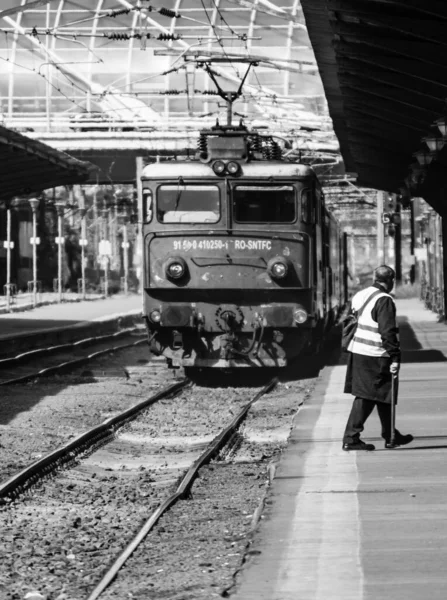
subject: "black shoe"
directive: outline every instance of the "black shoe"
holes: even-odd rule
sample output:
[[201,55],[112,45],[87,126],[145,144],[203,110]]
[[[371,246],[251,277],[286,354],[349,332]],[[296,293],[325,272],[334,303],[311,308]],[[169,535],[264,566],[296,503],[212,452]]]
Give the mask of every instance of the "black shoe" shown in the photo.
[[412,442],[414,438],[412,434],[403,435],[399,433],[395,436],[395,440],[392,444],[390,440],[385,440],[385,448],[390,449],[392,449],[401,446],[406,445]]
[[359,440],[349,443],[343,443],[342,449],[346,451],[357,450],[371,451],[375,450],[375,445],[366,443],[359,439]]

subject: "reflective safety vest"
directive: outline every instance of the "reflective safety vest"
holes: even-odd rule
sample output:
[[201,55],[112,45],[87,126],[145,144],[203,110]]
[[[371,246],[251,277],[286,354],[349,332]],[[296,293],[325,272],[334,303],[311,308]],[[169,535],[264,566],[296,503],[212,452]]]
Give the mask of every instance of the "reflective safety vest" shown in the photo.
[[[382,292],[374,296],[371,301],[367,303],[358,319],[358,324],[355,334],[348,347],[348,351],[359,354],[376,357],[385,357],[389,356],[382,344],[382,339],[379,332],[378,323],[372,319],[372,311],[378,300],[383,297],[393,298],[387,292]],[[351,305],[353,310],[358,311],[372,294],[378,289],[371,286],[354,295]]]

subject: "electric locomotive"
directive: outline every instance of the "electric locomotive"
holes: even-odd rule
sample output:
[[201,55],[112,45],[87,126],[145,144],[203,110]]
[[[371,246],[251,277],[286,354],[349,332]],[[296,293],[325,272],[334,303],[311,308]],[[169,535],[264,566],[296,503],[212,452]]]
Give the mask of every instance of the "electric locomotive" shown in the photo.
[[199,150],[194,159],[150,164],[143,170],[144,311],[151,351],[157,355],[164,355],[172,367],[285,367],[306,351],[316,351],[326,331],[335,320],[342,302],[342,267],[340,234],[337,222],[325,208],[322,190],[314,171],[308,166],[283,160],[280,146],[273,137],[249,130],[243,125],[218,125],[200,133]]

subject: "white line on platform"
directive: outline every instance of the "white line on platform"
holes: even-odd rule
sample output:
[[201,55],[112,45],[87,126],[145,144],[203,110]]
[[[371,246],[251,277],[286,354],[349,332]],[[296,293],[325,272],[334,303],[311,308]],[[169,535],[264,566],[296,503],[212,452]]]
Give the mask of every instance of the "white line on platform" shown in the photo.
[[[304,482],[297,497],[291,528],[290,542],[285,554],[277,584],[275,598],[305,598],[316,600],[363,600],[364,578],[360,555],[361,536],[357,493],[359,480],[355,453],[343,452],[341,448],[341,434],[345,426],[346,411],[334,395],[327,395],[319,418],[313,431],[313,438],[330,440],[329,444],[315,444],[306,455],[304,470]],[[334,389],[338,368],[334,368],[330,377],[327,389]],[[327,493],[347,490],[355,492],[347,494]]]

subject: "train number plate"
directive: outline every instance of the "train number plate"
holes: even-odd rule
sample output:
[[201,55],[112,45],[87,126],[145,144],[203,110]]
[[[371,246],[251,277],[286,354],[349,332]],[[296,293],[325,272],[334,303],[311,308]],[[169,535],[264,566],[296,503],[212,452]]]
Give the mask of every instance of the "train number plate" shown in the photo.
[[188,252],[200,250],[244,251],[267,251],[272,250],[272,240],[240,239],[235,239],[193,239],[173,240],[173,251],[183,251]]

